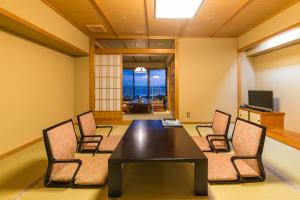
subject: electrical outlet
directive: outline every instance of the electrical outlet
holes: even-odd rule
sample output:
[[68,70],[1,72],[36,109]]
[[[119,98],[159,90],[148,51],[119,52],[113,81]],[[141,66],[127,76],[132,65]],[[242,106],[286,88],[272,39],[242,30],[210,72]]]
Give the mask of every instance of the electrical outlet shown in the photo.
[[190,112],[187,112],[186,115],[186,117],[190,117]]

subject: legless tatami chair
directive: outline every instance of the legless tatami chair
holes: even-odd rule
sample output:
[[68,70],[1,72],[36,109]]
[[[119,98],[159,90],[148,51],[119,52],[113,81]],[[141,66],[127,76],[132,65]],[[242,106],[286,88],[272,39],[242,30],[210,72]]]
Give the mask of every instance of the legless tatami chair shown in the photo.
[[[92,111],[88,111],[77,116],[78,124],[79,124],[80,134],[81,136],[80,141],[99,141],[100,143],[98,150],[99,153],[112,153],[120,141],[122,137],[123,136],[117,135],[110,135],[110,134],[112,130],[112,126],[100,126],[96,125],[95,119]],[[81,143],[79,146],[78,151],[81,152],[91,152],[95,149],[96,145],[95,143]],[[101,129],[107,129],[108,127],[109,131],[108,136],[104,136],[97,133]]]
[[[193,139],[198,146],[202,151],[207,152],[214,150],[219,151],[230,151],[230,146],[227,140],[225,141],[216,141],[215,144],[215,148],[213,149],[209,141],[213,139],[218,138],[227,139],[227,136],[230,123],[231,115],[221,111],[217,110],[216,109],[213,120],[212,125],[200,125],[196,126],[196,129],[199,134],[199,136],[192,136]],[[202,128],[207,128],[212,129],[213,134],[206,135],[206,137],[202,136],[199,130],[200,126]]]
[[233,134],[232,139],[211,139],[212,146],[215,141],[232,141],[233,150],[235,154],[223,153],[218,154],[210,152],[204,154],[208,157],[208,178],[209,182],[213,184],[218,183],[232,183],[255,182],[259,182],[264,181],[266,177],[263,165],[262,159],[262,155],[266,132],[266,128],[260,125],[238,118],[237,118]]
[[[44,181],[45,186],[50,187],[93,187],[105,185],[106,181],[108,172],[108,159],[111,154],[102,154],[94,156],[75,157],[75,153],[77,148],[77,141],[75,132],[72,120],[68,120],[46,129],[43,131],[44,141],[48,159],[48,165]],[[98,141],[95,142],[91,141],[86,141],[83,143],[92,143],[99,145]]]

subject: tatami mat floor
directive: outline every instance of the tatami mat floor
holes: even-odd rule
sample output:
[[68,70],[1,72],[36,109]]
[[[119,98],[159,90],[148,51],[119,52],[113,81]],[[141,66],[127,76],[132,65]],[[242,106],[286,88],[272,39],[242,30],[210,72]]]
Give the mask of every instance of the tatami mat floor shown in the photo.
[[[204,199],[230,200],[241,199],[245,200],[249,199],[264,200],[281,200],[285,199],[294,200],[300,199],[299,182],[299,166],[300,162],[299,155],[299,151],[290,149],[291,153],[295,153],[296,158],[291,158],[276,156],[276,151],[286,149],[280,149],[280,145],[271,139],[267,139],[265,148],[266,154],[264,157],[266,164],[267,180],[263,183],[259,183],[228,185],[209,185],[209,197],[195,197],[193,194],[193,166],[190,164],[178,163],[130,164],[127,169],[123,184],[123,195],[121,199]],[[43,178],[47,164],[46,156],[43,142],[40,142],[4,159],[0,160],[0,200],[66,200],[70,199],[75,200],[103,200],[108,199],[107,194],[107,187],[91,189],[71,189],[45,188],[43,185]],[[121,125],[115,127],[112,134],[122,134],[126,131],[127,126]],[[197,134],[195,130],[195,125],[185,125],[185,127],[191,135]],[[271,151],[273,147],[277,147],[277,150]],[[283,162],[293,162],[291,167],[289,163]],[[276,163],[283,163],[279,167]]]

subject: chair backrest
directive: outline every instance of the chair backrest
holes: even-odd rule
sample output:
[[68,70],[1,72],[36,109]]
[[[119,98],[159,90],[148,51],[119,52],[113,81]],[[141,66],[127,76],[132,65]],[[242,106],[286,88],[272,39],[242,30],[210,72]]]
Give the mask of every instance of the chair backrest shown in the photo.
[[[260,157],[262,155],[263,147],[265,139],[266,132],[266,128],[262,126],[249,121],[244,120],[240,118],[237,118],[232,138],[232,143],[234,152],[236,156],[256,156]],[[260,169],[257,160],[251,159],[247,159],[249,160],[244,160],[246,163],[259,173],[260,173]]]
[[214,134],[220,134],[227,135],[230,123],[231,115],[221,111],[217,110],[216,109],[214,116],[213,122],[212,125],[212,129]]
[[43,133],[48,159],[54,158],[55,159],[73,159],[75,154],[77,145],[77,141],[72,119],[68,120],[53,126],[44,130],[43,129]]
[[77,118],[79,126],[81,136],[86,135],[95,135],[96,133],[96,124],[94,116],[92,111],[88,111],[88,112],[83,113],[77,116]]

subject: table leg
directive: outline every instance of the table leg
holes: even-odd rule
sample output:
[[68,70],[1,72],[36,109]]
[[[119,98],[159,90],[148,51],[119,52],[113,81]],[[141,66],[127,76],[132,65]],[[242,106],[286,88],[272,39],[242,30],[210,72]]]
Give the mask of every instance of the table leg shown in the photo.
[[111,197],[120,197],[122,194],[122,171],[121,166],[123,165],[119,162],[111,161],[109,159],[108,164],[108,196]]
[[198,162],[195,162],[194,167],[194,191],[196,196],[207,196],[208,194],[208,165],[207,160],[202,160]]

